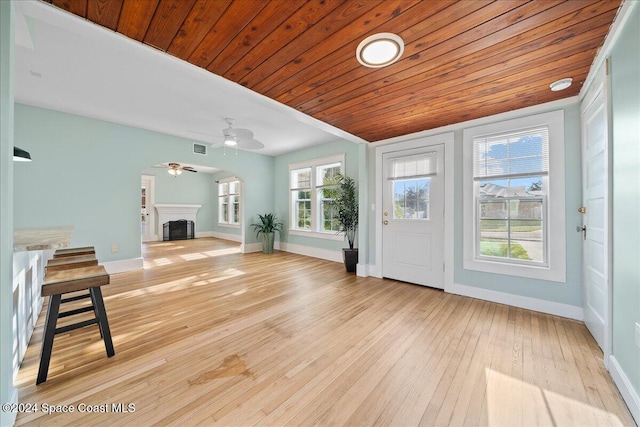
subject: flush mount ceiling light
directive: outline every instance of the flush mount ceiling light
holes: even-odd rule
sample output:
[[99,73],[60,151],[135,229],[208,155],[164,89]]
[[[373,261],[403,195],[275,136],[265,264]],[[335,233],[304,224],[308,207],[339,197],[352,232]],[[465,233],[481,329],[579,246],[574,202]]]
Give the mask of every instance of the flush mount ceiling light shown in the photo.
[[391,64],[397,61],[402,55],[404,51],[404,42],[398,35],[390,33],[378,33],[366,38],[358,45],[356,53],[357,60],[364,66],[372,68],[380,68]]
[[24,150],[14,146],[13,162],[14,161],[24,162],[28,162],[32,161],[30,154],[30,153]]
[[558,80],[550,84],[551,91],[560,91],[565,89],[571,86],[572,82],[572,78],[564,78],[559,80]]

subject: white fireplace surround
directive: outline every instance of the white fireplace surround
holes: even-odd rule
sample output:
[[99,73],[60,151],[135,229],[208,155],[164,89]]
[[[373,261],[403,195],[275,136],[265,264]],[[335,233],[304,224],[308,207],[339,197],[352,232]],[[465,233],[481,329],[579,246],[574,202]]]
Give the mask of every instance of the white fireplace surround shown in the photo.
[[154,206],[158,213],[157,226],[158,233],[157,233],[159,242],[163,240],[163,226],[166,222],[179,220],[183,219],[193,221],[194,223],[194,233],[195,231],[196,215],[201,205],[195,204],[155,204]]

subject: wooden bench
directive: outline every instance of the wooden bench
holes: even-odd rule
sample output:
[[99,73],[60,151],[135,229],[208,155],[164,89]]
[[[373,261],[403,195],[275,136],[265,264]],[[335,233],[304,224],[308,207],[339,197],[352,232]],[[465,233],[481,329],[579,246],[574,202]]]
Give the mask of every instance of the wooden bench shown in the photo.
[[92,245],[88,247],[79,247],[73,248],[57,249],[52,257],[59,258],[72,256],[93,254],[95,257],[95,249]]
[[[111,357],[115,354],[100,286],[110,284],[110,278],[103,266],[93,266],[54,271],[47,271],[42,288],[42,296],[49,296],[48,309],[45,322],[39,369],[36,384],[40,384],[46,381],[49,367],[54,338],[55,335],[94,324],[99,326],[100,333],[105,345],[107,356]],[[60,305],[63,301],[62,296],[65,294],[88,289],[93,305],[59,313]],[[90,311],[94,312],[95,318],[75,323],[58,328],[56,327],[58,319]],[[81,296],[75,299],[86,298],[85,294]],[[63,302],[69,302],[68,298]]]

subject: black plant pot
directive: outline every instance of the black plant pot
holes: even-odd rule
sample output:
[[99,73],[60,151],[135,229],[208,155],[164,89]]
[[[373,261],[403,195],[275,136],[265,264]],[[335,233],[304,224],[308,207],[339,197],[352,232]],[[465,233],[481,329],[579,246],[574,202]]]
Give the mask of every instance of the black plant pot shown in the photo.
[[358,262],[358,250],[356,247],[355,249],[343,248],[343,258],[345,266],[347,272],[356,272],[356,266]]

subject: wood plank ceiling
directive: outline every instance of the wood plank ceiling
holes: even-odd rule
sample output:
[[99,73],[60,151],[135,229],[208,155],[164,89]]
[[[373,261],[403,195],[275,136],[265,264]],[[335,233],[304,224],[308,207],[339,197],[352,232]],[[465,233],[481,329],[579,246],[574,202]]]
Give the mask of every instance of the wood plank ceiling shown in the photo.
[[[456,1],[452,0],[149,0],[45,0],[58,7],[217,74],[368,141],[376,141],[577,95],[620,5],[622,0]],[[405,50],[401,60],[385,68],[364,68],[355,58],[356,48],[363,38],[378,32],[393,32],[404,38]],[[565,77],[573,77],[574,84],[568,89],[558,92],[549,91],[549,83]]]

